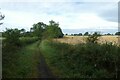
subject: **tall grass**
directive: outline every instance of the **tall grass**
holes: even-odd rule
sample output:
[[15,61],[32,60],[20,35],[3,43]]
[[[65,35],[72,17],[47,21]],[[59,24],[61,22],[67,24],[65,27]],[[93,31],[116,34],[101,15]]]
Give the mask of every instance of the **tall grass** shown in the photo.
[[[37,66],[37,61],[39,61],[37,57],[38,57],[39,54],[35,51],[37,51],[37,46],[38,42],[34,43],[34,42],[38,40],[35,38],[21,38],[20,40],[20,44],[23,46],[18,47],[20,46],[10,45],[12,44],[6,45],[5,41],[4,43],[3,41],[2,59],[3,69],[2,67],[3,71],[2,69],[3,73],[3,78],[19,78],[32,77],[36,77],[37,75],[37,71],[35,67]],[[35,57],[36,59],[36,60],[34,59]],[[35,44],[32,44],[33,43]]]
[[36,41],[38,41],[38,37],[22,37],[18,38],[20,39],[22,45],[24,46],[35,42]]
[[116,46],[111,43],[100,44],[88,43],[73,45],[62,43],[45,40],[46,41],[42,41],[41,46],[41,51],[43,52],[45,57],[48,64],[51,68],[54,74],[59,77],[74,78],[118,78],[120,75],[120,56],[119,51],[120,53],[120,47]]

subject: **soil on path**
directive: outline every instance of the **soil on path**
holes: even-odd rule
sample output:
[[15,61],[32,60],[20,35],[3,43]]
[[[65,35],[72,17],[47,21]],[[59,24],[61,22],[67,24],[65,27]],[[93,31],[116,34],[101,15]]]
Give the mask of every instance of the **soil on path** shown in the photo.
[[37,53],[38,51],[40,55],[39,58],[40,59],[39,62],[38,66],[39,74],[39,78],[53,78],[55,80],[56,80],[55,77],[56,78],[51,71],[46,62],[44,57],[41,52],[39,48],[37,51]]

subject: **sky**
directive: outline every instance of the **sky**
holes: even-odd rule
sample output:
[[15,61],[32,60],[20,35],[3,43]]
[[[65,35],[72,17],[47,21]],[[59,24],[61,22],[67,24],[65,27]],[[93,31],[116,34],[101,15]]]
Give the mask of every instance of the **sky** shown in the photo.
[[0,11],[5,15],[5,19],[0,22],[4,22],[4,24],[0,26],[0,31],[4,31],[6,27],[7,28],[20,28],[18,29],[24,28],[27,30],[29,30],[32,26],[34,24],[39,22],[43,22],[47,24],[49,24],[50,19],[51,20],[54,20],[55,22],[59,22],[60,26],[64,33],[67,33],[66,29],[71,30],[81,30],[85,29],[87,30],[108,29],[113,29],[117,30],[118,28],[118,1],[120,0],[73,0],[65,0],[67,1],[61,0],[50,0],[52,1],[46,0],[24,0],[0,0]]

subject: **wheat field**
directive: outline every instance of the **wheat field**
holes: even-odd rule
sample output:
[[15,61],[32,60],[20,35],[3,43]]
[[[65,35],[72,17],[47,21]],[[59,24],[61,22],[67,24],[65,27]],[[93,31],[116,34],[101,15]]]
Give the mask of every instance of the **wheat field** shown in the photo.
[[[64,36],[64,38],[56,39],[53,40],[58,41],[62,43],[74,44],[85,43],[86,41],[87,36]],[[103,36],[99,37],[98,43],[102,43],[111,42],[115,44],[120,44],[118,38],[120,37],[116,36]]]

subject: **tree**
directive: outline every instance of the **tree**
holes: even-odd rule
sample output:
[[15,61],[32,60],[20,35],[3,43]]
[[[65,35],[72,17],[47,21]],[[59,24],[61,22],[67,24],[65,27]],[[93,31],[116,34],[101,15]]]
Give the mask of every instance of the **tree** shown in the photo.
[[25,29],[21,29],[20,31],[21,33],[25,33]]
[[21,29],[20,32],[21,36],[24,37],[25,37],[25,33],[26,33],[25,29]]
[[78,36],[78,34],[73,34],[74,36]]
[[56,21],[51,20],[50,22],[49,20],[49,25],[47,25],[46,29],[45,27],[45,32],[44,33],[45,37],[52,38],[62,38],[64,34],[63,35],[62,31],[59,26],[59,23],[54,22]]
[[63,35],[62,31],[59,26],[59,23],[54,22],[56,21],[51,20],[50,22],[49,20],[49,25],[44,24],[43,22],[38,22],[36,25],[35,23],[31,29],[30,28],[30,33],[34,34],[32,35],[38,37],[39,39],[46,38],[60,38],[64,36],[64,33]]
[[6,30],[4,34],[4,35],[6,39],[5,38],[6,45],[16,46],[20,46],[20,41],[19,40],[20,34],[20,30],[16,29],[6,29]]
[[107,35],[113,35],[109,33],[106,33],[108,34],[104,34]]
[[33,28],[31,28],[31,33],[32,31],[33,35],[41,39],[43,35],[43,32],[46,27],[46,26],[47,25],[42,22],[38,22],[38,23],[33,25]]
[[90,34],[87,32],[86,31],[84,35],[87,36]]
[[65,35],[67,36],[69,34],[66,33]]
[[115,35],[120,35],[120,32],[116,32]]
[[78,36],[82,36],[82,33],[79,33]]

